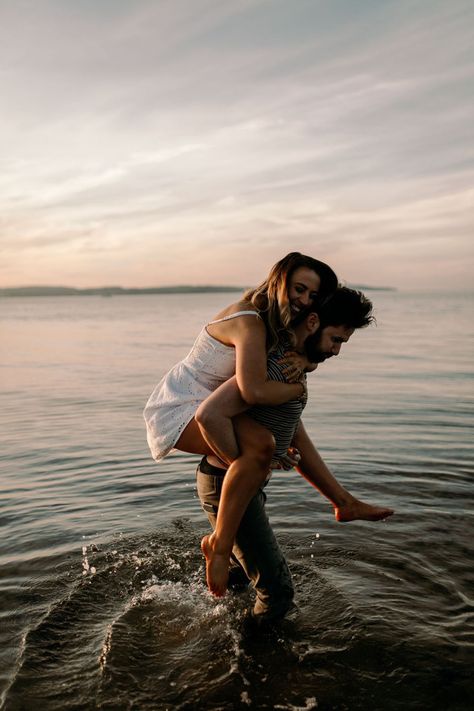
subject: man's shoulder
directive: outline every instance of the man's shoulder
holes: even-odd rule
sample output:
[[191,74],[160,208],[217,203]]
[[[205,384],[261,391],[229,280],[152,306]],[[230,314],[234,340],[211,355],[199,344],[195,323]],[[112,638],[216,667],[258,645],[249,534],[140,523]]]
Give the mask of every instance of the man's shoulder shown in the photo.
[[287,351],[291,350],[291,346],[289,342],[280,342],[269,352],[267,357],[268,361],[273,361],[271,362],[277,361],[284,357]]

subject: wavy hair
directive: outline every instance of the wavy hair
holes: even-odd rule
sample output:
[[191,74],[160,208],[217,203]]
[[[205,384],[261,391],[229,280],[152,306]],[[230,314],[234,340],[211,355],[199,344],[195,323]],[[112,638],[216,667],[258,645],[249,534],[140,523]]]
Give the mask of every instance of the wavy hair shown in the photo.
[[295,270],[301,267],[307,267],[316,273],[320,278],[320,286],[317,298],[312,306],[315,310],[333,294],[338,285],[337,276],[331,268],[323,262],[298,252],[290,252],[273,266],[267,278],[257,287],[246,291],[243,298],[251,303],[256,309],[264,321],[267,332],[267,347],[269,351],[275,348],[281,340],[291,340],[291,314],[288,296],[288,291],[291,278]]
[[363,328],[376,321],[373,315],[373,306],[371,301],[363,292],[343,286],[340,286],[334,293],[319,309],[320,330],[328,326],[340,326],[342,325],[348,328],[358,329]]
[[318,312],[320,323],[318,330],[315,334],[308,336],[304,345],[306,354],[310,362],[318,362],[318,357],[320,353],[319,347],[323,329],[329,326],[337,327],[342,326],[353,330],[364,328],[371,324],[376,322],[373,312],[372,302],[360,291],[343,286],[339,286],[332,296],[320,307]]

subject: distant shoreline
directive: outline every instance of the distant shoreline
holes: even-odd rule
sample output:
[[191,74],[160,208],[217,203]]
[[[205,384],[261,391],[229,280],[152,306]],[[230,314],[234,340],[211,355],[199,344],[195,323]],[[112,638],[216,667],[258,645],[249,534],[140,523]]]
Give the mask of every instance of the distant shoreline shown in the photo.
[[[94,295],[107,296],[165,294],[223,293],[243,292],[249,287],[231,286],[203,286],[179,285],[177,286],[142,288],[104,287],[79,289],[71,287],[37,286],[13,287],[0,289],[0,297],[30,297],[75,296]],[[396,291],[395,287],[354,286],[354,288],[364,291]]]
[[232,286],[184,286],[140,288],[104,287],[82,289],[70,287],[52,287],[48,286],[42,287],[16,287],[0,289],[0,296],[4,296],[9,297],[14,296],[80,296],[89,295],[112,296],[128,295],[153,294],[202,293],[227,292],[237,292],[244,291],[244,287]]

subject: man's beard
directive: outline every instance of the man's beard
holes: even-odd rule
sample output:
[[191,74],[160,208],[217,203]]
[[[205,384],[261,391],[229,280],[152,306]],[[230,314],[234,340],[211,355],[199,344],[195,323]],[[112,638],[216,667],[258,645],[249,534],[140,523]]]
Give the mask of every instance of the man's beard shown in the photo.
[[321,363],[332,356],[332,353],[328,352],[324,352],[321,348],[322,333],[323,332],[319,331],[312,336],[308,337],[305,347],[308,357],[312,363]]

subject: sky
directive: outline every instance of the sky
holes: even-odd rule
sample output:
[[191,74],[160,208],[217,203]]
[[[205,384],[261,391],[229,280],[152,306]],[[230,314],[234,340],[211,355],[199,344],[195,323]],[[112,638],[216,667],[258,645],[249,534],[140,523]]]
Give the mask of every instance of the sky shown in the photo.
[[460,289],[473,287],[474,243],[474,2],[468,0],[87,0],[0,0],[0,287],[39,285],[151,287],[181,284],[255,285],[263,280],[272,264],[295,249],[328,262],[346,284],[388,285],[401,289]]

